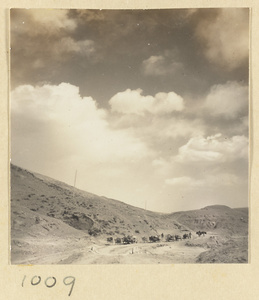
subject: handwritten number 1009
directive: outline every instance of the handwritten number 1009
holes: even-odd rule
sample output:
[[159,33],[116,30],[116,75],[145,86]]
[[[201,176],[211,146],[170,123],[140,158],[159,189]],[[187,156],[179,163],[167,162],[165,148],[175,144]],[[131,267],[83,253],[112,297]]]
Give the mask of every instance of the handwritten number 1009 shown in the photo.
[[[75,282],[75,277],[71,276],[68,276],[63,279],[63,281],[64,285],[68,286],[71,285],[71,287],[68,296],[70,296],[73,290]],[[51,288],[55,286],[57,281],[55,277],[47,277],[44,282],[44,283],[47,288]],[[42,279],[40,278],[42,277],[37,275],[32,277],[30,282],[32,286],[35,286],[41,283]],[[26,278],[26,275],[25,275],[22,281],[22,287],[24,287],[25,282]]]

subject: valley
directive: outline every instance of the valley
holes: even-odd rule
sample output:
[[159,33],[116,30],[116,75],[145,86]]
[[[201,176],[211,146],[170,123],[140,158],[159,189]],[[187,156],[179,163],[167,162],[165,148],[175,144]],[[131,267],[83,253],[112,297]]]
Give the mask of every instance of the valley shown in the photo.
[[[178,212],[168,214],[158,213],[131,206],[125,203],[112,199],[95,195],[72,187],[66,184],[42,175],[31,172],[11,164],[11,264],[143,264],[208,263],[248,263],[248,208],[238,208],[234,209],[221,205],[210,206],[197,210]],[[130,235],[135,238],[137,242],[133,244],[113,243],[116,238],[122,239]],[[191,234],[191,238],[171,241],[167,241],[167,235],[183,237],[186,233]],[[150,236],[159,236],[159,241],[155,242],[148,241]],[[205,235],[197,236],[196,231],[205,231]],[[109,237],[113,240],[108,242]]]

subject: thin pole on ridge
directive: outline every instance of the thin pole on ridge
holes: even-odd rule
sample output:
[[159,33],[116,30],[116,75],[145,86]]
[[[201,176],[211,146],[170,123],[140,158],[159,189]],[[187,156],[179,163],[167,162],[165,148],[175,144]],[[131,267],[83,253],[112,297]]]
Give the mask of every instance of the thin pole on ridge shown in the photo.
[[73,201],[74,199],[74,195],[76,183],[77,174],[77,170],[76,169],[74,181],[73,195]]

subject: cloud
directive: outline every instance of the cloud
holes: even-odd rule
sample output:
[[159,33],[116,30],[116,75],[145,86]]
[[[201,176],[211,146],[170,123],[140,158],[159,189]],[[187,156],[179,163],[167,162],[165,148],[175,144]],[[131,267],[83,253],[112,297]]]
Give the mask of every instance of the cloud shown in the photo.
[[183,112],[175,114],[170,113],[166,114],[139,114],[130,113],[126,114],[109,114],[110,125],[114,128],[121,129],[130,128],[134,135],[145,141],[153,147],[158,147],[161,152],[161,145],[164,144],[163,151],[171,152],[178,151],[179,144],[184,140],[185,141],[192,137],[203,135],[207,132],[207,125],[203,120],[189,114],[185,114],[183,110]]
[[166,138],[172,138],[185,137],[183,138],[191,137],[204,134],[205,128],[202,120],[198,119],[191,120],[183,117],[179,118],[169,117],[171,118],[160,118],[154,119],[151,127],[151,124],[149,125],[150,131],[153,130],[158,132],[158,135],[164,136]]
[[85,56],[89,56],[95,52],[94,42],[91,40],[82,40],[76,41],[70,37],[65,37],[63,38],[55,44],[55,49],[57,54],[70,53],[75,53],[80,54]]
[[221,174],[212,176],[208,176],[205,180],[207,186],[230,186],[230,187],[239,185],[244,184],[244,180],[246,183],[246,180],[242,179],[234,174],[228,173],[224,173],[222,172]]
[[126,91],[120,92],[115,95],[110,99],[109,104],[111,105],[112,111],[117,112],[124,114],[135,114],[143,116],[147,112],[153,114],[168,114],[174,111],[182,111],[184,107],[184,102],[182,97],[173,92],[165,93],[158,93],[154,96],[145,96],[141,95],[143,90],[139,89],[135,90],[127,89]]
[[248,159],[248,141],[247,137],[243,136],[235,136],[229,139],[224,139],[220,134],[216,134],[216,135],[205,138],[201,136],[192,138],[183,146],[179,148],[178,154],[175,158],[175,161],[183,163],[195,162],[216,163],[229,162],[242,159]]
[[62,29],[66,29],[70,31],[74,31],[77,26],[75,20],[69,18],[68,15],[69,10],[57,9],[49,9],[45,11],[41,9],[36,9],[34,10],[29,10],[35,22],[39,23],[43,26],[49,30]]
[[183,64],[175,60],[171,57],[164,56],[160,55],[156,56],[151,56],[147,59],[142,62],[142,66],[143,72],[145,75],[154,76],[161,76],[168,75],[170,74],[179,72],[183,68]]
[[205,107],[210,115],[217,117],[223,117],[227,119],[233,119],[238,117],[247,115],[248,111],[248,87],[240,84],[237,82],[231,82],[231,81],[224,84],[213,85],[205,100]]
[[168,165],[168,162],[164,159],[160,157],[161,158],[157,158],[152,161],[152,166],[157,167],[163,167]]
[[81,97],[77,87],[67,83],[62,83],[59,85],[47,85],[34,87],[30,85],[25,85],[17,87],[11,94],[12,130],[12,158],[25,161],[35,160],[39,160],[47,164],[56,163],[61,160],[68,161],[75,159],[82,164],[89,162],[93,163],[108,162],[128,162],[137,161],[152,154],[144,143],[134,136],[127,130],[115,130],[111,129],[107,120],[107,111],[98,108],[96,102],[90,97]]
[[[11,11],[11,69],[13,70],[11,78],[13,87],[22,84],[43,82],[47,80],[56,83],[57,76],[67,79],[79,64],[78,60],[85,59],[79,63],[83,65],[87,63],[96,61],[96,44],[85,35],[79,39],[74,37],[77,31],[77,20],[70,18],[69,10],[51,9],[15,9]],[[71,67],[71,60],[74,62]]]
[[165,180],[165,184],[168,185],[176,187],[183,187],[187,189],[192,188],[200,188],[198,187],[207,188],[211,188],[221,186],[234,186],[240,184],[241,184],[241,179],[236,176],[237,175],[226,173],[222,173],[218,175],[207,175],[206,178],[199,179],[193,178],[187,176],[179,177],[169,178]]
[[70,19],[68,15],[69,10],[63,9],[32,9],[22,10],[12,9],[11,12],[12,22],[14,22],[12,29],[13,33],[25,34],[31,36],[37,36],[44,35],[48,36],[53,35],[59,35],[61,30],[71,32],[75,30],[77,26],[75,19]]
[[202,180],[198,180],[190,178],[190,177],[185,176],[183,177],[170,178],[165,180],[165,184],[173,186],[186,186],[187,188],[192,187],[198,187],[203,185],[203,181]]
[[249,10],[240,8],[227,8],[216,11],[219,12],[215,18],[204,18],[200,20],[196,28],[196,35],[199,40],[203,42],[204,52],[207,59],[213,63],[228,70],[233,70],[237,68],[247,61],[249,53]]

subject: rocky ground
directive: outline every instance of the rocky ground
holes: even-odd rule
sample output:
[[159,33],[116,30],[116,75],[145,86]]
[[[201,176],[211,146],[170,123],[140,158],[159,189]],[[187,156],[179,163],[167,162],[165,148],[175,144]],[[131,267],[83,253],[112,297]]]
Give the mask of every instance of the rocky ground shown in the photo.
[[[128,205],[122,202],[81,191],[61,182],[23,169],[12,165],[11,170],[11,264],[107,264],[184,263],[248,263],[248,208],[232,209],[226,206],[211,206],[198,210],[179,212],[171,214],[156,213]],[[143,243],[141,238],[153,235],[169,234],[182,235],[189,232],[193,233],[191,239],[174,242],[167,242],[163,239],[157,243]],[[127,235],[134,235],[138,240],[138,244],[118,245],[107,242],[107,237],[122,237]],[[199,230],[208,232],[204,237],[195,234]]]

